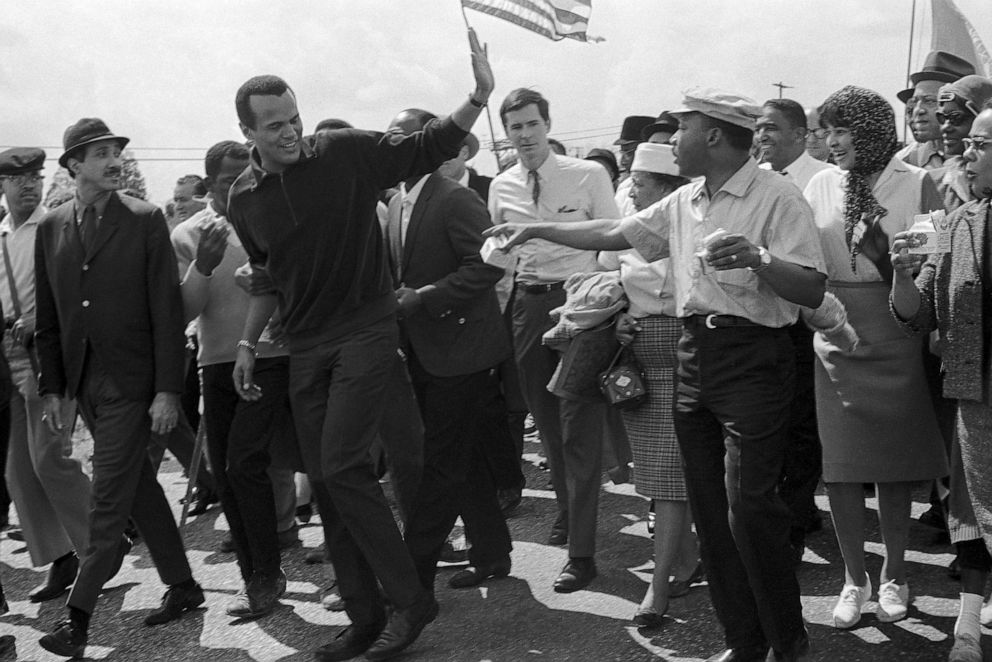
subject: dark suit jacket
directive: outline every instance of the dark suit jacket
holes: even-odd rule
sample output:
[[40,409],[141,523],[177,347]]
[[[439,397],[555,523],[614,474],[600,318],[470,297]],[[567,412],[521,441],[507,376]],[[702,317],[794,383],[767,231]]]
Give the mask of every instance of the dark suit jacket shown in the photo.
[[408,341],[427,372],[439,377],[469,374],[493,367],[511,353],[508,335],[503,324],[493,285],[504,275],[502,270],[484,263],[479,254],[483,230],[491,226],[487,209],[475,193],[454,181],[435,173],[427,179],[413,208],[405,242],[400,256],[401,195],[397,195],[390,201],[387,231],[392,271],[395,282],[421,291],[423,309],[401,322]]
[[492,182],[492,178],[487,176],[477,174],[474,170],[469,169],[468,187],[476,192],[482,199],[484,203],[488,204],[489,192],[490,186]]
[[149,400],[158,392],[182,392],[184,371],[184,328],[177,266],[163,213],[152,204],[113,192],[108,202],[92,250],[85,255],[76,228],[73,200],[49,212],[38,225],[35,252],[37,322],[35,339],[41,365],[40,394],[78,395],[87,354],[91,353],[128,400]]

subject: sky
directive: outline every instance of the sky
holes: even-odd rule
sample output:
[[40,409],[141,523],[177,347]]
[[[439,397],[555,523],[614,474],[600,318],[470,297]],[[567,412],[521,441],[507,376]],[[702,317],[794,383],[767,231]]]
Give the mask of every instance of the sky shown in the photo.
[[[279,74],[294,88],[307,133],[323,118],[341,117],[360,128],[383,130],[397,111],[416,106],[444,115],[460,104],[474,87],[463,20],[458,0],[228,0],[151,2],[143,0],[47,0],[43,2],[6,2],[0,18],[0,146],[43,146],[51,159],[45,173],[54,174],[64,129],[81,117],[101,116],[115,133],[129,137],[154,203],[169,199],[176,178],[188,173],[201,173],[205,149],[219,140],[241,139],[233,104],[236,88],[253,74]],[[492,100],[495,137],[501,137],[498,103],[514,87],[535,87],[551,101],[552,134],[576,149],[611,145],[626,115],[654,115],[677,104],[683,90],[698,85],[724,88],[762,100],[779,95],[775,81],[794,86],[785,93],[809,107],[847,83],[875,89],[897,104],[896,93],[905,87],[912,1],[903,0],[594,0],[589,32],[606,40],[597,44],[551,40],[489,16],[469,11],[468,18],[488,48],[497,84]],[[956,0],[957,4],[992,50],[992,1]],[[912,71],[918,69],[929,48],[928,1],[919,0]],[[493,175],[496,161],[485,151],[474,160],[478,171]],[[473,130],[485,143],[490,138],[484,114]]]

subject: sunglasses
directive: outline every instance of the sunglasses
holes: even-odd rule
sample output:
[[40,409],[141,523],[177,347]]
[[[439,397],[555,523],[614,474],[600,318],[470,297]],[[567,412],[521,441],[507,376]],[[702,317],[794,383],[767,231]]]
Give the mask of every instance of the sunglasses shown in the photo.
[[939,124],[948,123],[953,126],[960,126],[974,118],[971,116],[957,111],[946,114],[938,111],[936,114],[936,118]]

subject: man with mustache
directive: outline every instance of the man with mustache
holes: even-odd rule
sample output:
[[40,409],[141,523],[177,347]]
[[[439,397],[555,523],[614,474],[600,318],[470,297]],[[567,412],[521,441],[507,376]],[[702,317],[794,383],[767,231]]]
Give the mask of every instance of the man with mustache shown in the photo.
[[92,508],[89,518],[89,544],[81,557],[79,572],[68,600],[68,619],[39,641],[46,650],[67,657],[82,656],[87,642],[89,623],[101,589],[117,562],[121,537],[130,516],[144,537],[163,583],[169,586],[160,607],[144,618],[147,625],[163,624],[204,603],[202,588],[193,579],[176,523],[147,451],[151,434],[169,434],[176,427],[184,364],[183,315],[177,265],[161,210],[145,202],[119,193],[122,168],[121,152],[129,139],[114,135],[101,119],[85,117],[68,128],[63,136],[64,152],[58,160],[76,181],[76,196],[45,216],[38,226],[35,250],[37,325],[35,336],[41,367],[39,392],[44,399],[44,417],[52,434],[59,434],[72,422],[63,417],[64,397],[75,398],[93,438]]
[[[90,483],[77,460],[63,453],[71,432],[68,428],[52,434],[42,419],[42,400],[38,393],[38,363],[34,345],[35,312],[34,249],[39,222],[48,210],[41,203],[45,152],[38,148],[13,148],[0,153],[0,186],[11,211],[0,224],[0,251],[4,260],[0,272],[0,294],[6,330],[3,337],[3,351],[9,362],[14,385],[11,401],[11,430],[6,475],[32,562],[36,567],[51,563],[45,582],[29,594],[32,603],[58,598],[74,581],[79,563],[77,553],[84,553],[88,543],[88,506],[90,498]],[[76,403],[66,399],[62,414],[65,421],[73,420]]]

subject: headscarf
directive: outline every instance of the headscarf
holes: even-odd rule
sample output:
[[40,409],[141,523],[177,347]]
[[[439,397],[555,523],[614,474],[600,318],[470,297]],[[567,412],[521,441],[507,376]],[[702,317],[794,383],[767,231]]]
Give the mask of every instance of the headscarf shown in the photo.
[[870,223],[885,216],[888,212],[873,195],[867,176],[884,169],[898,149],[895,117],[891,105],[879,94],[871,90],[855,86],[846,86],[828,97],[821,107],[821,115],[836,116],[832,125],[851,129],[856,164],[848,173],[844,202],[844,214],[845,236],[850,251],[852,269],[856,271],[855,258],[860,252],[860,232],[855,238],[855,230],[862,219]]

